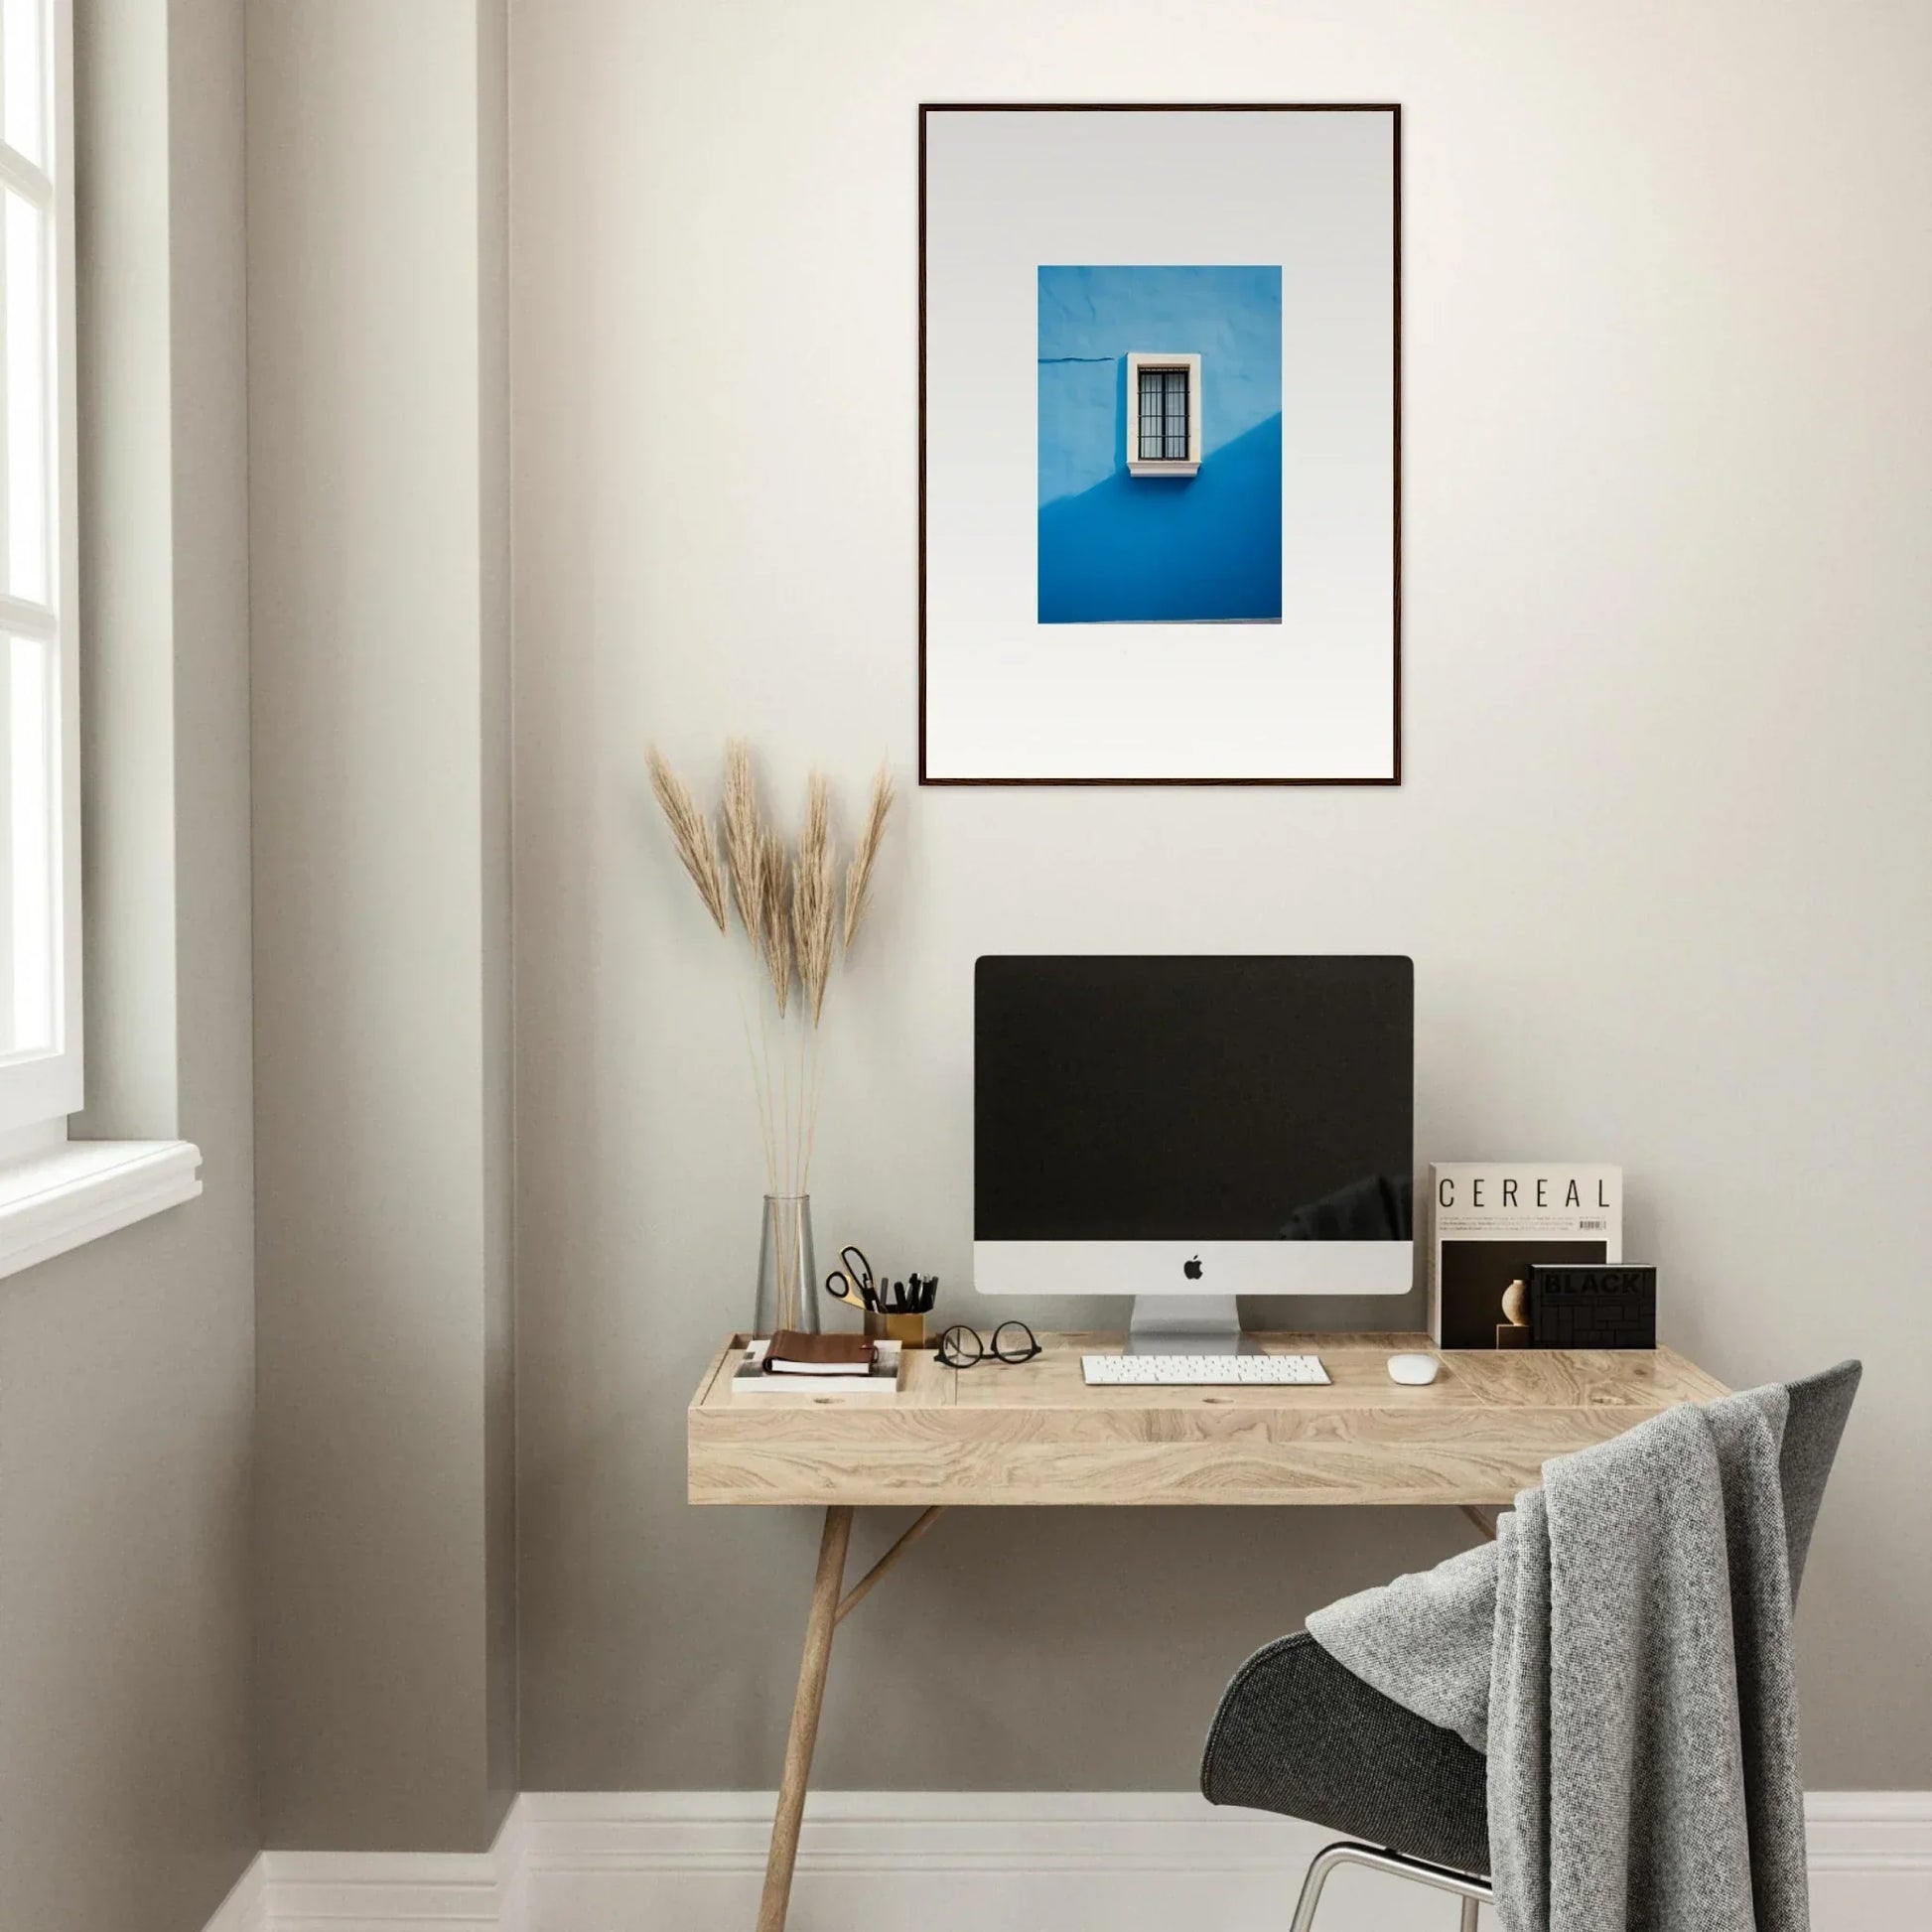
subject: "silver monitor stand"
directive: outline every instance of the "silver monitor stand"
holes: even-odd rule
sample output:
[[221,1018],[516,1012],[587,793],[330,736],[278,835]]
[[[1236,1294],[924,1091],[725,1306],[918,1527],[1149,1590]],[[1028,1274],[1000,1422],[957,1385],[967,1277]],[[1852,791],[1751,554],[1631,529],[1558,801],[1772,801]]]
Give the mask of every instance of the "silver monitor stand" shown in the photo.
[[1246,1354],[1259,1352],[1256,1342],[1241,1332],[1236,1297],[1229,1295],[1135,1296],[1123,1353],[1132,1354]]

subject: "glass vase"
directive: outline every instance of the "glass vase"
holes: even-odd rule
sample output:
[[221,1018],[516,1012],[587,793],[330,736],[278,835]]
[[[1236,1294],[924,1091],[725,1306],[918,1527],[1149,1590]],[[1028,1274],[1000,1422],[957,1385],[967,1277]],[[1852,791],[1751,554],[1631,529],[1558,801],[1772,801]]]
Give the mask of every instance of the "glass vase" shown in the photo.
[[767,1338],[781,1328],[816,1334],[820,1321],[809,1194],[765,1195],[753,1335]]

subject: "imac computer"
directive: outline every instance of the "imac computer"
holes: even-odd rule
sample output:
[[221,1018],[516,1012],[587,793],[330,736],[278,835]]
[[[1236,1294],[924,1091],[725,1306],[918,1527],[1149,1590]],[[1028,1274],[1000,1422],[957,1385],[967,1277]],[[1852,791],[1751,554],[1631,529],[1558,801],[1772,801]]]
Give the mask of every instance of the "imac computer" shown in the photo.
[[1236,1295],[1401,1294],[1412,1286],[1413,964],[1405,956],[984,956],[976,962],[974,1255],[975,1286],[987,1295],[1132,1295],[1129,1350],[1218,1352],[1240,1346]]

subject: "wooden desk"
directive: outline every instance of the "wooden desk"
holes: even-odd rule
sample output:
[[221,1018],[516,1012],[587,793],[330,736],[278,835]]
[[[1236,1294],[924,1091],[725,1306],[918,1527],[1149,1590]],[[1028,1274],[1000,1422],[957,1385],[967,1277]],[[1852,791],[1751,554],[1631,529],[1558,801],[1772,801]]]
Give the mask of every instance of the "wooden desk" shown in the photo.
[[[1317,1353],[1332,1379],[1328,1387],[1086,1388],[1080,1353],[1120,1348],[1119,1334],[1041,1334],[1044,1353],[1030,1363],[947,1370],[927,1351],[910,1354],[897,1397],[761,1396],[734,1401],[728,1382],[746,1338],[736,1335],[709,1364],[688,1411],[689,1500],[700,1505],[820,1505],[825,1519],[758,1929],[782,1932],[834,1628],[948,1506],[1438,1505],[1459,1508],[1488,1535],[1494,1530],[1481,1508],[1505,1505],[1538,1482],[1545,1459],[1604,1441],[1680,1402],[1705,1402],[1727,1392],[1720,1382],[1671,1350],[1450,1352],[1431,1386],[1399,1387],[1385,1373],[1390,1353],[1434,1350],[1417,1334],[1266,1335],[1268,1351]],[[844,1567],[855,1507],[909,1507],[923,1511],[857,1586],[844,1590]]]

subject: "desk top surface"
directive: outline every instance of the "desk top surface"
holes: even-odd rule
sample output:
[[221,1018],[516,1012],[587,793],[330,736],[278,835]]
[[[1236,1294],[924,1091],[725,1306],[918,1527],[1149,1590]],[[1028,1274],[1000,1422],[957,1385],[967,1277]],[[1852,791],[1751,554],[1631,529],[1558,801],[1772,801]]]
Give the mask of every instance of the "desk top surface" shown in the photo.
[[1724,1395],[1725,1385],[1674,1351],[1449,1351],[1436,1383],[1410,1388],[1389,1381],[1385,1362],[1396,1351],[1436,1352],[1418,1333],[1272,1334],[1255,1337],[1266,1351],[1316,1353],[1332,1379],[1328,1386],[1219,1387],[1085,1386],[1079,1355],[1121,1347],[1119,1333],[1041,1333],[1042,1356],[1023,1364],[946,1369],[930,1351],[911,1351],[896,1396],[732,1396],[729,1378],[745,1339],[735,1335],[709,1363],[688,1410],[689,1494],[693,1503],[907,1505],[1503,1504],[1538,1481],[1543,1460],[1605,1440],[1677,1403]]

